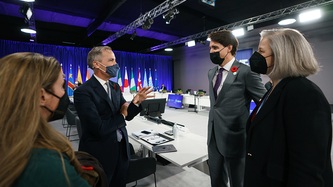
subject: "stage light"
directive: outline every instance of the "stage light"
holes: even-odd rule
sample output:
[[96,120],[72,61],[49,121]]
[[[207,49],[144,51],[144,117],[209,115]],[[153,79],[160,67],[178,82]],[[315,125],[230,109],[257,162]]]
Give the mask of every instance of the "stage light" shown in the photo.
[[166,21],[166,24],[170,24],[171,20],[174,19],[176,14],[180,14],[179,13],[178,9],[175,8],[170,10],[165,14],[164,13],[163,17]]
[[136,36],[137,35],[136,30],[135,30],[131,36],[130,39],[133,40],[134,40],[134,39]]
[[163,50],[169,52],[172,51],[174,50],[171,48],[166,48]]
[[155,22],[154,21],[152,18],[148,17],[147,17],[142,26],[142,29],[146,30],[150,29],[151,25]]
[[32,16],[32,12],[30,7],[28,6],[30,5],[25,4],[21,6],[19,10],[20,13],[24,16],[26,20],[30,20],[31,16]]
[[191,40],[191,41],[186,42],[186,44],[188,47],[192,47],[196,45],[195,40]]
[[215,7],[215,0],[201,0],[201,2],[211,6]]

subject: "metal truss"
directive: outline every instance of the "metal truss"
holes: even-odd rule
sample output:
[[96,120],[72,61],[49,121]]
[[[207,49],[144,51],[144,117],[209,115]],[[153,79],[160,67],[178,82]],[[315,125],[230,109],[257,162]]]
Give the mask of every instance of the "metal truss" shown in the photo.
[[152,47],[144,51],[145,52],[155,51],[158,50],[179,44],[187,42],[191,40],[201,39],[208,36],[210,33],[221,30],[229,30],[240,27],[245,26],[251,25],[268,21],[287,15],[307,9],[321,6],[325,6],[333,3],[333,0],[313,0],[307,2],[296,5],[286,8],[275,11],[261,15],[253,17],[233,23],[212,29],[185,37],[181,38],[177,40],[162,44]]
[[145,21],[146,20],[151,18],[152,19],[172,9],[182,3],[186,1],[187,0],[166,0],[166,1],[156,7],[143,15],[142,15],[134,21],[125,27],[121,30],[105,39],[101,42],[104,45],[106,45],[110,43],[120,37],[139,27],[143,25]]

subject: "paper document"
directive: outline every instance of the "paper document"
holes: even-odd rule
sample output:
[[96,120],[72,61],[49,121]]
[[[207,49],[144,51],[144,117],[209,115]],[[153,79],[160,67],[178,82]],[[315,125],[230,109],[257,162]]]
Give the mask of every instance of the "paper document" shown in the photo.
[[161,144],[174,140],[174,139],[162,134],[158,133],[155,133],[157,134],[153,134],[148,136],[141,137],[141,139],[149,143],[149,144],[156,145]]
[[150,136],[154,134],[155,134],[153,130],[149,129],[144,129],[146,130],[143,130],[135,132],[132,133],[133,136],[139,139],[143,137]]

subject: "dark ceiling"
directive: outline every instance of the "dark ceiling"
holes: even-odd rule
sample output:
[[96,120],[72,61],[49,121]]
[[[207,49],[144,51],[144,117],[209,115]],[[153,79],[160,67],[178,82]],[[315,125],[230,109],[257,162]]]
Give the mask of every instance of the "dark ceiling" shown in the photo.
[[[117,32],[137,19],[143,14],[153,9],[166,0],[37,0],[33,3],[35,23],[37,32],[35,42],[45,44],[68,45],[72,46],[89,47],[100,45],[102,41],[111,35]],[[144,31],[141,26],[136,29],[137,35],[133,40],[130,39],[134,30],[120,37],[108,44],[115,50],[135,52],[141,52],[154,46],[182,38],[191,35],[256,16],[305,2],[305,0],[276,0],[272,1],[256,0],[239,0],[225,1],[217,0],[214,8],[201,2],[203,0],[188,0],[176,7],[180,11],[168,26],[165,22],[162,15],[156,17],[150,29]],[[19,7],[25,3],[18,0],[0,0],[0,23],[2,28],[7,28],[0,31],[0,39],[30,42],[29,41],[31,35],[20,32],[20,28],[24,23],[24,17],[19,12]]]

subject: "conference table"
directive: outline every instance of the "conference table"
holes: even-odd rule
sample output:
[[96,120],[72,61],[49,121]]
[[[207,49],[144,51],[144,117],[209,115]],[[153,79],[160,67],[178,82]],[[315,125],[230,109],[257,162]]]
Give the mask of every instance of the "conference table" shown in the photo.
[[[178,134],[176,138],[172,141],[161,144],[161,145],[168,144],[173,144],[177,151],[178,152],[158,153],[159,156],[167,160],[177,166],[182,167],[190,167],[200,163],[208,159],[207,145],[206,141],[206,137],[200,136],[196,134],[186,131],[186,125],[185,128],[178,130]],[[131,133],[135,132],[139,132],[145,130],[161,133],[163,133],[172,129],[172,127],[167,125],[161,124],[163,123],[158,124],[155,122],[148,120],[141,116],[137,116],[132,120],[127,122],[127,127],[128,134],[130,139],[142,145],[146,149],[152,153],[152,145],[141,139],[136,137]]]
[[[186,94],[181,94],[183,95],[183,99],[182,103],[185,105],[195,105],[197,106],[197,110],[200,111],[204,108],[202,107],[210,107],[210,103],[209,96],[202,96]],[[165,93],[153,92],[149,95],[153,97],[150,98],[164,98],[168,99],[168,95],[171,94],[176,94],[174,93]],[[134,99],[135,94],[124,93],[123,95],[126,101],[130,101]]]

